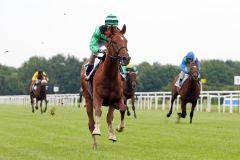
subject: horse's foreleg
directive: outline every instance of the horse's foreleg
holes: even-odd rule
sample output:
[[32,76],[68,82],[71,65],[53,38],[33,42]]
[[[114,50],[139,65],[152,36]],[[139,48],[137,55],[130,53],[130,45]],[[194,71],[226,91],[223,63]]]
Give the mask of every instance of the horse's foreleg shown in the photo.
[[182,101],[181,102],[181,106],[182,112],[179,112],[178,114],[179,118],[185,118],[187,114],[186,111],[186,102]]
[[126,106],[127,111],[127,115],[130,116],[131,114],[128,107],[127,102],[127,98],[126,100],[125,98],[124,103]]
[[109,138],[108,139],[113,141],[114,143],[117,139],[116,138],[116,136],[113,130],[112,123],[114,115],[113,116],[114,111],[114,107],[113,106],[109,106],[108,112],[106,120],[108,124]]
[[43,112],[46,112],[47,110],[47,104],[48,102],[46,98],[45,98],[44,102],[45,100],[45,108]]
[[36,102],[35,107],[36,111],[38,108],[38,100],[36,98],[35,104]]
[[166,116],[169,117],[171,116],[173,107],[173,104],[178,94],[176,93],[175,92],[172,96],[171,101],[171,106],[169,112]]
[[190,115],[190,125],[192,123],[192,119],[194,114],[194,110],[196,106],[197,102],[197,100],[196,100],[192,102],[192,105]]
[[132,100],[132,107],[134,114],[135,119],[136,117],[135,104],[134,106],[135,102],[134,95],[131,100]]
[[42,99],[40,102],[41,114],[43,113],[42,106]]
[[34,113],[34,101],[32,97],[31,98],[31,103],[32,109],[32,113]]

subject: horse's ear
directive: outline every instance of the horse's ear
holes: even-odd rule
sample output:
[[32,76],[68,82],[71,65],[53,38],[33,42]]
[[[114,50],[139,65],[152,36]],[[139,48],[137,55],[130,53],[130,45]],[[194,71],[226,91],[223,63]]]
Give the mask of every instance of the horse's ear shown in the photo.
[[126,30],[126,25],[124,24],[120,32],[123,34],[125,34]]

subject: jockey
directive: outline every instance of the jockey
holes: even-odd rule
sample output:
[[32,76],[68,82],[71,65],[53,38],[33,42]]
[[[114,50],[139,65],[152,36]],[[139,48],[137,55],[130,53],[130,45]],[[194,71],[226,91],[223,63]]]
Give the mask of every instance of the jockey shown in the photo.
[[138,69],[137,69],[136,65],[131,64],[130,62],[127,66],[121,66],[121,72],[123,77],[126,78],[126,77],[129,72],[133,72],[137,74],[138,73]]
[[[185,74],[188,74],[188,68],[187,66],[191,63],[195,63],[198,67],[198,71],[200,71],[200,62],[196,56],[195,56],[193,52],[188,52],[186,56],[185,55],[180,66],[181,70],[180,74],[179,75],[179,79],[176,83],[175,85],[178,87],[181,87],[182,83],[182,81],[184,78]],[[200,73],[198,76],[200,80]]]
[[37,71],[36,71],[32,77],[32,84],[31,82],[32,86],[32,89],[33,91],[37,89],[37,86],[36,86],[40,81],[44,79],[44,80],[48,81],[48,77],[46,73],[44,71],[40,70],[39,70]]
[[106,45],[105,44],[108,42],[108,38],[110,38],[111,34],[110,26],[111,27],[115,27],[113,28],[118,29],[118,20],[116,16],[112,14],[111,14],[107,16],[105,20],[105,25],[99,26],[96,27],[91,39],[90,44],[90,49],[92,53],[89,59],[88,65],[87,63],[85,67],[86,69],[86,77],[87,77],[93,68],[95,59],[97,57],[98,53],[104,53],[107,51],[99,48]]

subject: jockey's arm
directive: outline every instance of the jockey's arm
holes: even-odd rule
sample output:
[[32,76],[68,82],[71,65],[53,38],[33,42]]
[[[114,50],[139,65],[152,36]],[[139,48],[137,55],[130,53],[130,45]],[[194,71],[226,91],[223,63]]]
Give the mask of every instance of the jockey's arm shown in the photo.
[[184,57],[180,66],[182,71],[187,74],[188,73],[187,64],[186,58]]
[[98,44],[100,37],[100,31],[98,26],[95,30],[95,31],[92,36],[90,43],[90,51],[91,49],[92,53],[97,54],[98,53],[100,48],[99,48]]
[[44,71],[43,74],[43,76],[46,81],[48,81],[49,80],[47,75]]
[[36,71],[32,77],[32,81],[38,80],[37,79],[38,75],[38,71],[37,73]]

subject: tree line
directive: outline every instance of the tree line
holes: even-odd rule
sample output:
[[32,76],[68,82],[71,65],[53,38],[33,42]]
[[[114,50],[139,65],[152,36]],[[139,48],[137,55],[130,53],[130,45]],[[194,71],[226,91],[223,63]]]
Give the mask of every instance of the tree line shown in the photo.
[[[44,57],[40,57],[36,56],[32,57],[18,68],[10,67],[0,64],[0,95],[23,95],[28,94],[29,87],[31,82],[32,75],[36,70],[40,69],[44,71],[48,74],[49,78],[48,89],[48,93],[53,93],[53,87],[55,86],[59,87],[59,93],[78,93],[80,86],[80,72],[84,59],[82,61],[75,57],[70,55],[64,57],[62,54],[58,54],[48,59]],[[172,82],[176,75],[181,72],[179,66],[167,64],[168,65],[163,65],[157,62],[151,64],[145,61],[137,65],[138,69],[137,81],[138,79],[137,91],[141,92],[170,91],[171,89]],[[240,76],[240,61],[233,61],[229,60],[225,61],[219,60],[201,60],[201,78],[206,79],[206,84],[202,85],[204,90],[233,90],[238,89],[234,85],[234,76]]]

